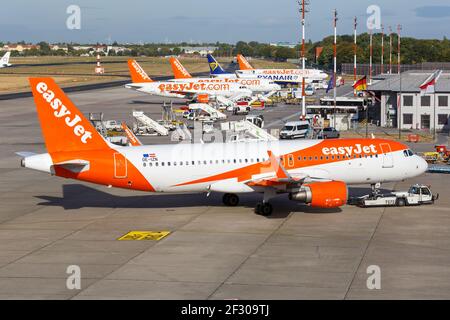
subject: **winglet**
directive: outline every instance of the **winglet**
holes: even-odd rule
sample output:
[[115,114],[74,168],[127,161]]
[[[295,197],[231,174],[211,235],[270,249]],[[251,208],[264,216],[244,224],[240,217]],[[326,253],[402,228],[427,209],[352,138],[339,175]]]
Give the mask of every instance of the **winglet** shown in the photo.
[[129,61],[128,59],[128,65],[130,73],[131,78],[133,83],[140,83],[153,82],[153,81],[147,74],[143,69],[137,62],[138,61],[134,60],[130,59]]
[[252,70],[254,69],[246,59],[243,55],[239,54],[238,53],[237,58],[239,65],[240,70]]
[[124,121],[123,123],[122,121],[122,127],[126,135],[131,146],[141,146],[142,144],[140,141],[129,128]]
[[286,179],[291,177],[281,163],[280,159],[276,157],[275,156],[270,150],[267,151],[271,164],[271,165],[274,170],[276,174],[277,178],[282,179]]
[[177,58],[171,56],[170,61],[174,75],[174,78],[177,79],[188,79],[193,77],[191,75],[186,69],[180,62]]

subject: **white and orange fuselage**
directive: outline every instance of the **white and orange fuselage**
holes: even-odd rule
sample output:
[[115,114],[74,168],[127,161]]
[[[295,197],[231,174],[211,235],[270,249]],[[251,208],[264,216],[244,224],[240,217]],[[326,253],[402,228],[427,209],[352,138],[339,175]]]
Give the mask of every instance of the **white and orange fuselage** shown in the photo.
[[169,80],[165,81],[154,81],[150,78],[139,64],[134,60],[129,60],[128,64],[132,80],[132,83],[125,85],[126,88],[133,89],[137,91],[157,96],[178,98],[191,99],[199,95],[207,95],[210,97],[222,96],[228,98],[239,96],[251,96],[252,91],[238,83],[232,82],[210,82],[200,81],[194,78],[190,79],[184,79],[180,81]]
[[195,79],[191,80],[187,80],[178,82],[169,80],[167,81],[162,81],[146,83],[135,83],[127,84],[125,88],[131,88],[137,91],[157,96],[185,98],[189,99],[195,96],[205,94],[211,97],[222,96],[228,98],[238,95],[250,96],[252,92],[246,88],[237,83],[229,82],[206,82]]
[[210,78],[202,77],[193,77],[186,69],[177,58],[171,56],[170,61],[174,75],[174,79],[169,81],[176,82],[190,82],[195,81],[201,84],[237,84],[242,88],[246,88],[250,90],[253,94],[264,93],[272,92],[281,90],[281,87],[273,81],[271,80],[254,77],[239,78],[235,74],[234,76],[230,75],[226,76]]
[[[379,182],[391,182],[400,181],[422,174],[427,168],[425,160],[415,155],[407,157],[404,152],[408,147],[396,142],[379,139],[339,139],[337,140],[307,140],[264,142],[158,145],[130,147],[108,146],[108,152],[92,150],[91,155],[82,159],[91,163],[89,170],[75,174],[70,171],[55,171],[56,175],[110,186],[154,192],[205,192],[210,191],[237,193],[260,191],[262,187],[251,183],[275,176],[267,153],[268,149],[279,156],[289,175],[307,177],[306,181],[341,181],[347,184],[371,184]],[[50,173],[54,163],[52,155],[47,154],[26,158],[24,166]],[[81,156],[70,153],[58,154],[56,162],[68,161]],[[286,189],[286,185],[281,184],[274,187],[282,191]]]

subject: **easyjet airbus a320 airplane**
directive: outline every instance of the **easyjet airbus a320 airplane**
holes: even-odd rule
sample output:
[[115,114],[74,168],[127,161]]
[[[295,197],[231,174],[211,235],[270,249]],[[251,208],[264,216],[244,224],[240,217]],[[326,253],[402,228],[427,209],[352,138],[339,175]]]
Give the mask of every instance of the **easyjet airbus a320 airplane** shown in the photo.
[[220,96],[231,99],[237,98],[243,96],[251,96],[252,91],[238,83],[233,82],[225,83],[198,81],[198,79],[185,79],[185,81],[177,81],[173,79],[165,81],[153,81],[135,60],[129,60],[128,65],[130,73],[133,82],[124,86],[127,88],[132,89],[149,94],[158,96],[178,98],[189,99],[197,98],[200,95],[206,95],[209,97],[215,97]]
[[23,167],[45,172],[61,177],[85,181],[107,186],[152,192],[170,193],[217,192],[224,193],[223,199],[224,205],[235,206],[240,201],[237,194],[252,192],[264,193],[264,199],[256,208],[257,214],[268,215],[273,211],[269,200],[282,192],[289,194],[289,199],[309,204],[314,207],[331,208],[346,204],[349,184],[374,184],[379,182],[398,181],[421,175],[427,168],[427,163],[421,158],[413,154],[405,145],[394,141],[375,139],[300,140],[296,141],[160,145],[120,147],[106,142],[51,78],[31,78],[30,82],[47,151],[43,154],[17,153],[23,157],[21,163]]
[[305,83],[310,83],[314,81],[321,81],[325,80],[329,76],[324,72],[317,69],[257,69],[253,68],[243,55],[239,54],[238,53],[237,58],[240,70],[235,70],[236,74],[239,78],[256,77],[262,79],[268,79],[276,82],[277,83],[301,83],[305,77]]

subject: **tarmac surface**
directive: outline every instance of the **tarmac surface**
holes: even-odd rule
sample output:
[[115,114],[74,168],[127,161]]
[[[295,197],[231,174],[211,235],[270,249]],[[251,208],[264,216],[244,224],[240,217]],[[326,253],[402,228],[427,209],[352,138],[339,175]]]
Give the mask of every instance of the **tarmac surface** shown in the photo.
[[[32,97],[0,102],[0,264],[0,299],[300,299],[450,299],[450,180],[448,175],[428,174],[401,183],[382,185],[387,189],[404,189],[417,182],[431,185],[434,192],[440,193],[440,198],[434,205],[397,208],[360,208],[348,205],[336,210],[317,210],[288,200],[285,195],[272,200],[276,212],[269,218],[255,215],[252,209],[261,198],[259,194],[242,196],[240,205],[235,208],[223,207],[220,194],[159,195],[116,189],[68,180],[21,168],[16,151],[45,152]],[[68,94],[83,112],[104,112],[106,119],[131,121],[131,110],[142,110],[156,119],[160,116],[163,99],[151,97],[122,88],[115,88]],[[268,127],[280,128],[285,120],[298,118],[298,105],[265,109],[264,116]],[[117,239],[132,230],[171,231],[168,236],[158,241],[121,241]],[[66,271],[71,264],[81,267],[81,290],[69,290],[65,284],[69,276]],[[369,290],[367,267],[377,265],[381,271],[381,290]],[[146,137],[141,140],[146,144],[168,142],[168,138]],[[350,188],[353,195],[367,192],[367,187]]]

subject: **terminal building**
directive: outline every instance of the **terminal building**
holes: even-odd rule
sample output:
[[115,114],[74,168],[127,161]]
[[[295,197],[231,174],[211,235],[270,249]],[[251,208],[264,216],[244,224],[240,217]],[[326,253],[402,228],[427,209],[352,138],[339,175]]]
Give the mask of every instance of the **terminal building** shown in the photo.
[[401,74],[385,74],[374,77],[372,85],[368,86],[368,91],[372,91],[376,98],[373,108],[379,114],[378,125],[385,127],[391,127],[398,128],[399,122],[402,129],[432,130],[435,128],[439,131],[443,130],[448,131],[450,124],[450,72],[443,72],[441,76],[438,80],[435,89],[435,94],[428,94],[421,96],[419,87],[434,71],[408,71]]

